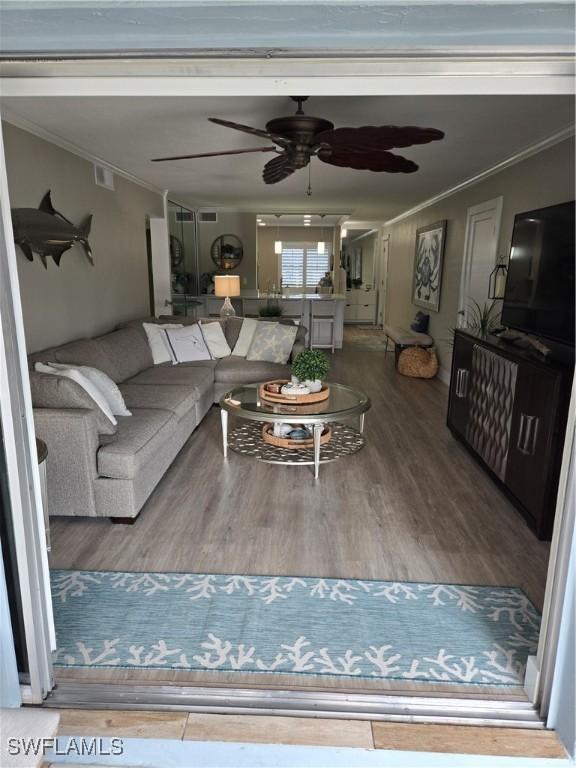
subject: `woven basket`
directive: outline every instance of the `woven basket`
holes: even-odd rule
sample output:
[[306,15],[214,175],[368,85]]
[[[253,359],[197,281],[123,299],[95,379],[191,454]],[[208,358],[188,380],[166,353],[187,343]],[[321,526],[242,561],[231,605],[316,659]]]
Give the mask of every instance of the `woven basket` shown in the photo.
[[259,387],[259,397],[269,402],[273,402],[283,404],[311,404],[324,401],[330,396],[330,388],[328,384],[323,383],[321,392],[298,395],[288,395],[272,392],[267,389],[269,384],[276,384],[280,385],[287,384],[289,380],[283,379],[279,379],[263,383]]
[[437,356],[434,349],[427,349],[420,347],[411,347],[402,351],[399,356],[398,363],[398,372],[404,376],[429,379],[434,378],[437,374],[439,366]]

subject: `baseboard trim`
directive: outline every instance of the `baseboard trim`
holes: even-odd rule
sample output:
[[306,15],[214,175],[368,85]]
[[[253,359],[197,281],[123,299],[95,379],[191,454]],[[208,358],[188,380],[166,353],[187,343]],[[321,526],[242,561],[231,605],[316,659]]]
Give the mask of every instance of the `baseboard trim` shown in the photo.
[[450,385],[451,369],[446,367],[440,366],[438,373],[438,379],[448,386]]

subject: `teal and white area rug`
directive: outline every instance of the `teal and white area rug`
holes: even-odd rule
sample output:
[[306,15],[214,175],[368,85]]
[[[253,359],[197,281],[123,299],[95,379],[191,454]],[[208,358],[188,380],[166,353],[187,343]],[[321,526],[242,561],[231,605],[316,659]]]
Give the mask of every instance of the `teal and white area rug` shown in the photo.
[[54,570],[51,575],[57,638],[56,666],[141,668],[203,671],[279,673],[394,680],[506,686],[522,686],[527,656],[536,652],[540,621],[539,613],[524,593],[518,588],[419,583],[289,577],[207,574]]

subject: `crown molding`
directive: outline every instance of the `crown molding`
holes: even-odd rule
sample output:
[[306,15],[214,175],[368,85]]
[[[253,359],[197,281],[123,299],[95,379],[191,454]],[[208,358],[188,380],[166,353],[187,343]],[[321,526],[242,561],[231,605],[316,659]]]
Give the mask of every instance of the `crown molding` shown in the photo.
[[115,174],[141,187],[160,195],[164,193],[163,189],[148,182],[83,148],[25,118],[15,114],[4,106],[1,113],[2,121],[15,126],[90,162],[103,166],[109,169]]
[[576,126],[572,124],[542,140],[526,147],[500,162],[459,183],[392,218],[384,222],[383,226],[388,227],[416,214],[421,211],[436,204],[441,201],[477,184],[498,173],[571,137],[575,134]]

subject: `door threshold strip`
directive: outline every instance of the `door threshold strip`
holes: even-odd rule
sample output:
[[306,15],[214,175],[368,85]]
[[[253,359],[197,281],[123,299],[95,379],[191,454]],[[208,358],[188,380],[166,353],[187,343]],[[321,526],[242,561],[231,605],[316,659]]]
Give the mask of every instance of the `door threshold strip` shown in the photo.
[[165,710],[181,710],[190,712],[252,714],[310,717],[348,718],[404,722],[503,726],[540,729],[545,725],[531,702],[406,695],[346,693],[329,692],[205,687],[170,685],[139,685],[61,682],[54,688],[44,703],[45,707],[66,708]]

